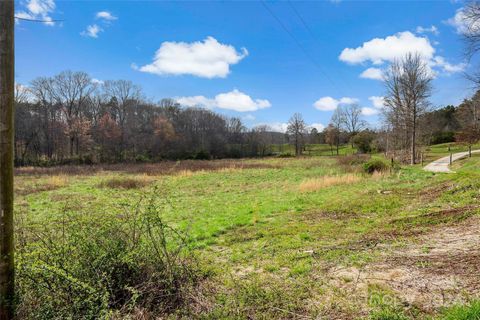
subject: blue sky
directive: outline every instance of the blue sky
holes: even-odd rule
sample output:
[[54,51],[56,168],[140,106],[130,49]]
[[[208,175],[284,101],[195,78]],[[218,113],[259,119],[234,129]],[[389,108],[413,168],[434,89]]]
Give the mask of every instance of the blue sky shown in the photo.
[[16,2],[16,16],[45,20],[56,19],[64,21],[45,24],[18,20],[16,28],[16,82],[26,85],[37,76],[52,76],[64,70],[85,71],[97,80],[128,79],[141,86],[147,97],[155,101],[168,97],[175,98],[187,105],[201,105],[227,115],[241,117],[247,125],[268,124],[279,130],[293,113],[301,112],[308,124],[327,125],[335,106],[356,102],[364,108],[364,118],[374,125],[378,123],[379,101],[384,91],[382,82],[376,79],[391,60],[409,51],[422,52],[435,75],[432,102],[434,106],[456,104],[472,93],[471,85],[462,74],[472,68],[464,61],[462,40],[459,34],[462,3],[446,1],[379,1],[271,2],[191,1],[187,2],[141,1],[78,1],[26,0]]

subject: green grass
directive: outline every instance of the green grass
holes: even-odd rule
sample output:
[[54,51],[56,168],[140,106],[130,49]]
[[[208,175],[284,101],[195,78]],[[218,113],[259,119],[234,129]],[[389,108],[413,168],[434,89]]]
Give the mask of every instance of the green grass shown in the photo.
[[[364,301],[350,301],[347,293],[329,283],[326,271],[331,266],[353,267],[364,266],[379,259],[382,251],[377,244],[391,244],[411,240],[413,231],[425,232],[439,225],[453,223],[478,213],[478,209],[463,215],[444,216],[428,215],[445,209],[460,208],[477,203],[480,184],[479,157],[462,160],[455,174],[444,175],[426,172],[417,166],[404,168],[390,175],[364,175],[360,168],[348,168],[338,165],[336,157],[316,157],[330,152],[330,146],[316,146],[309,149],[312,156],[297,158],[274,158],[246,161],[261,164],[262,168],[243,169],[234,167],[213,171],[180,172],[167,175],[150,176],[106,171],[90,175],[52,177],[24,175],[16,177],[17,192],[16,201],[17,213],[26,213],[26,223],[46,226],[55,223],[65,210],[87,217],[93,213],[116,217],[148,194],[155,192],[167,222],[187,232],[190,236],[191,244],[213,276],[208,280],[216,289],[210,292],[209,302],[212,307],[203,316],[210,318],[286,318],[301,314],[312,316],[339,314],[348,317],[359,314],[375,319],[404,319],[408,316],[396,314],[392,310],[380,308],[369,315],[363,311],[369,308]],[[327,186],[310,192],[302,192],[300,186],[302,182],[320,177],[352,174],[351,170],[361,177],[357,182]],[[130,183],[131,188],[111,188],[106,181],[122,179],[139,179],[143,183]],[[354,151],[346,146],[341,149],[344,155]],[[440,155],[444,146],[431,148]],[[441,188],[447,184],[452,188]]]

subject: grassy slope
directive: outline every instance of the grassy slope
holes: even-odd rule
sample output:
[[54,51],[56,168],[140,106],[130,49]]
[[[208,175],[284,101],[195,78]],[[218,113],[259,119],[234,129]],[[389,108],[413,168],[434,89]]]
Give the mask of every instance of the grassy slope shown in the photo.
[[243,318],[248,315],[258,318],[277,318],[292,317],[296,314],[321,315],[367,315],[365,310],[372,309],[362,301],[357,301],[328,282],[326,270],[332,266],[361,266],[376,260],[381,251],[374,246],[379,243],[388,243],[401,246],[404,241],[409,241],[414,233],[428,230],[438,224],[450,223],[475,213],[479,210],[461,215],[438,218],[425,216],[429,213],[476,203],[480,184],[479,157],[468,159],[456,166],[458,173],[449,175],[437,175],[423,171],[418,166],[405,168],[390,176],[362,176],[358,182],[328,186],[312,192],[301,192],[300,184],[307,180],[325,176],[350,174],[331,157],[308,157],[297,159],[280,159],[248,160],[271,166],[263,169],[228,169],[211,172],[187,172],[166,176],[148,176],[120,174],[147,182],[148,186],[130,190],[101,187],[102,182],[118,177],[119,173],[103,172],[88,176],[71,176],[49,177],[19,176],[16,181],[18,192],[16,199],[18,212],[28,212],[28,220],[46,225],[56,220],[64,209],[88,215],[92,212],[108,214],[121,214],[126,206],[139,200],[145,193],[156,192],[164,199],[165,217],[171,222],[186,229],[192,237],[194,245],[214,274],[212,278],[214,303],[208,298],[210,317],[230,317]]

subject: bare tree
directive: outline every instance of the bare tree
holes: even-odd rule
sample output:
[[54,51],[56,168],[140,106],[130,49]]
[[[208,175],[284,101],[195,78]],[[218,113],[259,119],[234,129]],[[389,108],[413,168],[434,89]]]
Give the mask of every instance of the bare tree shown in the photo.
[[401,126],[404,130],[406,140],[408,140],[410,148],[410,164],[416,164],[416,140],[418,125],[418,118],[428,110],[429,104],[428,99],[431,93],[432,74],[425,61],[420,54],[416,54],[408,53],[402,60],[395,60],[387,71],[384,78],[384,82],[386,89],[385,103],[386,109],[386,120],[393,126]]
[[[459,16],[462,20],[462,28],[460,28],[464,41],[466,45],[466,56],[470,59],[480,51],[480,3],[477,1],[469,1],[461,10]],[[467,78],[474,82],[478,86],[480,86],[480,72],[475,72],[471,74],[467,74]]]
[[293,142],[295,148],[295,152],[296,156],[301,155],[303,150],[304,138],[306,131],[307,126],[306,125],[301,114],[296,112],[289,120],[286,133],[290,136]]
[[[362,120],[361,117],[362,111],[361,107],[357,104],[353,104],[341,107],[342,121],[342,125],[345,130],[348,134],[350,139],[356,134],[366,127],[367,125],[366,121]],[[353,148],[353,141],[352,146]]]
[[330,121],[331,126],[335,129],[333,132],[337,133],[334,135],[335,139],[334,143],[336,147],[336,154],[339,155],[340,135],[342,126],[346,121],[344,112],[343,112],[341,107],[337,107],[337,108],[334,112]]
[[49,86],[50,93],[54,98],[55,102],[61,106],[62,113],[65,118],[67,126],[67,133],[70,142],[69,144],[70,156],[74,156],[74,153],[78,154],[80,140],[78,126],[83,126],[84,122],[82,111],[84,104],[96,87],[92,82],[88,74],[81,72],[63,71],[45,84]]
[[13,208],[13,148],[14,130],[13,126],[14,118],[14,0],[2,0],[0,3],[0,214],[0,319],[13,319],[14,313],[14,251]]
[[[121,131],[121,140],[120,145],[122,153],[125,149],[126,139],[126,125],[128,112],[129,108],[139,101],[141,96],[141,89],[130,81],[124,80],[109,80],[104,83],[104,88],[105,94],[110,100],[118,123]],[[162,100],[162,105],[166,105],[166,101],[170,102],[170,100]]]

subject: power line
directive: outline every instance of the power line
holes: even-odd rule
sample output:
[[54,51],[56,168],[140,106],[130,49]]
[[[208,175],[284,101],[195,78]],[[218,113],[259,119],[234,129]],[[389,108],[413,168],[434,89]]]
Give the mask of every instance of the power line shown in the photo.
[[36,19],[24,18],[16,16],[14,16],[15,19],[23,21],[35,22],[42,23],[49,23],[58,22],[62,22],[65,20],[44,20]]
[[308,51],[301,43],[296,37],[286,26],[281,20],[266,3],[265,0],[261,0],[261,3],[274,19],[279,23],[282,28],[294,41],[298,47],[302,50],[305,55],[319,70],[330,83],[332,86],[338,90],[338,88],[334,82],[328,75],[328,74],[323,71],[322,68],[309,53]]
[[[319,43],[320,47],[322,47],[318,38],[310,27],[306,21],[290,0],[287,1],[290,6],[292,10],[308,32],[312,38],[312,39],[318,43]],[[346,84],[351,88],[349,83],[345,81]]]

